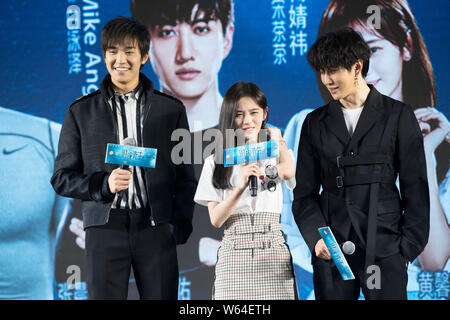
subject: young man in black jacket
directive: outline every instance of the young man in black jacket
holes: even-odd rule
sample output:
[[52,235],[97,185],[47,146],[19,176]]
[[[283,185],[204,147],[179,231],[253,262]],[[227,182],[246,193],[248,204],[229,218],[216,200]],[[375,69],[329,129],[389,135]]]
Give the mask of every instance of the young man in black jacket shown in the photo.
[[[170,140],[173,130],[182,129],[189,131],[185,108],[180,101],[155,90],[151,81],[139,72],[143,64],[148,60],[149,36],[145,27],[131,19],[120,17],[108,22],[102,31],[101,41],[103,56],[109,73],[102,82],[100,89],[75,101],[70,107],[63,122],[59,144],[59,150],[51,183],[58,194],[82,200],[83,225],[86,232],[86,267],[89,299],[126,299],[130,270],[133,269],[141,299],[176,299],[178,286],[178,266],[176,252],[176,243],[185,243],[192,230],[193,198],[197,184],[192,165],[183,163],[176,166],[171,160],[171,152],[176,142]],[[156,168],[135,167],[128,171],[104,162],[107,143],[122,143],[127,138],[134,138],[138,146],[157,149]]]
[[[331,94],[334,100],[308,114],[303,124],[298,152],[296,176],[297,185],[294,190],[293,213],[298,226],[312,254],[314,288],[316,299],[358,299],[361,288],[366,299],[406,299],[407,262],[412,261],[422,252],[428,240],[429,228],[429,194],[422,134],[411,107],[381,94],[371,85],[367,85],[364,79],[369,69],[370,50],[362,38],[352,29],[348,28],[321,36],[311,48],[307,56],[309,62]],[[356,247],[355,253],[346,256],[356,279],[343,281],[317,229],[329,225],[339,244],[352,240]],[[395,185],[398,176],[400,189]],[[320,186],[324,190],[319,194]]]

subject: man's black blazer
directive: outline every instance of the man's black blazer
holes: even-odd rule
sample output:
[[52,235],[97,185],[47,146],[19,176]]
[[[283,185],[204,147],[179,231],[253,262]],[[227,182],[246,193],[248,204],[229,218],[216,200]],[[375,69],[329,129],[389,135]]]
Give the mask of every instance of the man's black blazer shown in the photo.
[[[371,184],[361,182],[368,181],[379,181],[378,198],[371,200],[376,202],[376,242],[375,257],[382,258],[400,252],[410,261],[414,260],[423,250],[428,240],[429,228],[429,194],[422,134],[412,108],[405,104],[381,94],[372,86],[365,104],[353,136],[349,135],[339,101],[332,101],[308,114],[303,124],[298,152],[296,176],[297,185],[294,190],[293,213],[297,224],[313,256],[316,243],[321,238],[317,228],[329,225],[340,244],[347,239],[352,225],[363,246],[366,245]],[[398,176],[400,192],[395,183]],[[352,162],[360,164],[352,166]],[[321,186],[324,190],[319,194]]]

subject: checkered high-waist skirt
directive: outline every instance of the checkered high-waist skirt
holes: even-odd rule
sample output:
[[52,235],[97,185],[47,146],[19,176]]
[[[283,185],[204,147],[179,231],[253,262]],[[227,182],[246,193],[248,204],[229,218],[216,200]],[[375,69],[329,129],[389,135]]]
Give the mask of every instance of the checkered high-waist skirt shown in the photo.
[[293,299],[297,298],[297,292],[290,253],[281,230],[280,217],[279,213],[258,212],[253,215],[247,214],[233,214],[226,222],[223,241],[218,251],[218,262],[217,260],[213,295],[213,299],[220,300],[234,299],[259,300]]

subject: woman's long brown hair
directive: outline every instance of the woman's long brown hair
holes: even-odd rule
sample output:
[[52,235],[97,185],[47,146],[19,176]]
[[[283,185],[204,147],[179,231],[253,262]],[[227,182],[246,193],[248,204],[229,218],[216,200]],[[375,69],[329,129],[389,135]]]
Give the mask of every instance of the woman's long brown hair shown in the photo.
[[[411,51],[411,59],[403,64],[402,85],[403,100],[415,109],[421,107],[436,106],[436,89],[433,71],[428,52],[423,39],[418,28],[416,21],[407,1],[401,0],[331,0],[323,15],[319,28],[318,37],[328,32],[333,31],[356,24],[358,24],[370,30],[365,24],[372,13],[367,13],[367,7],[374,5],[380,8],[381,28],[376,30],[382,37],[397,46],[401,51],[405,46]],[[318,77],[318,82],[323,99],[327,102],[331,100],[331,96]]]
[[[236,140],[232,141],[228,141],[227,129],[231,129],[236,130],[235,123],[236,112],[240,99],[244,97],[249,97],[260,107],[265,111],[267,110],[268,106],[266,97],[260,88],[252,82],[237,82],[227,90],[222,104],[219,122],[219,129],[224,141],[216,140],[217,146],[216,146],[214,158],[216,163],[213,175],[213,184],[216,189],[230,189],[231,187],[230,180],[233,168],[234,167],[225,167],[223,164],[223,148],[235,147],[237,143]],[[262,125],[262,128],[264,128],[267,118],[267,116]]]

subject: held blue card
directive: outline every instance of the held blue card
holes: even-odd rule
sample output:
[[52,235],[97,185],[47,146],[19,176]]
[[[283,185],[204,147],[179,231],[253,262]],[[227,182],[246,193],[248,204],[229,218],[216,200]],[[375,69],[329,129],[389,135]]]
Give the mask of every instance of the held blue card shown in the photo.
[[354,275],[337,242],[330,228],[328,227],[323,227],[318,229],[318,230],[328,249],[333,260],[339,271],[341,275],[343,280],[351,280],[355,279]]
[[151,168],[155,168],[156,162],[157,153],[157,149],[140,147],[132,146],[128,145],[108,144],[106,152],[105,163],[134,166]]
[[248,144],[240,146],[233,148],[224,149],[223,155],[224,165],[225,167],[248,163],[263,160],[270,158],[274,158],[279,157],[279,153],[278,142],[274,140],[253,144]]

